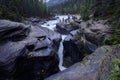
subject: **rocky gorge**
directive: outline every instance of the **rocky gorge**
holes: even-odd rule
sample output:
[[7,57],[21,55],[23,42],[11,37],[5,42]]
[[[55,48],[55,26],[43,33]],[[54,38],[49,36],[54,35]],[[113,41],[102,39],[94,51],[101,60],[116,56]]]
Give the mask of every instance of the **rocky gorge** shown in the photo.
[[117,67],[114,64],[110,63],[114,58],[120,58],[120,45],[112,46],[101,46],[104,44],[104,40],[109,39],[110,39],[111,35],[113,32],[113,27],[110,26],[104,23],[105,21],[100,20],[98,21],[90,20],[85,22],[80,19],[75,20],[71,21],[68,21],[68,23],[59,22],[62,18],[66,19],[69,17],[65,15],[61,16],[57,16],[59,17],[54,20],[50,20],[43,22],[42,22],[38,19],[26,20],[20,23],[7,20],[0,20],[0,73],[0,80],[53,80],[103,80],[107,80],[108,77],[110,73],[110,70]]

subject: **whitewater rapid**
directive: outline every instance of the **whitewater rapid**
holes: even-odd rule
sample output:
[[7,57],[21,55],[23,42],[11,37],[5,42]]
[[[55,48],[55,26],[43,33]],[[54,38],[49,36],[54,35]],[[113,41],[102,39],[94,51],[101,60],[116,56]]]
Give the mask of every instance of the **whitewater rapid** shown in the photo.
[[[60,20],[61,22],[63,18],[64,20],[69,18],[68,17],[67,15],[61,15],[59,16],[55,16],[56,20],[50,20],[45,23],[42,25],[40,26],[45,27],[53,31],[55,31],[56,27],[56,24],[60,22]],[[64,48],[63,43],[64,39],[68,36],[66,35],[62,35],[61,33],[62,39],[59,46],[58,53],[57,51],[59,58],[59,69],[62,71],[66,69],[63,65],[63,52]]]

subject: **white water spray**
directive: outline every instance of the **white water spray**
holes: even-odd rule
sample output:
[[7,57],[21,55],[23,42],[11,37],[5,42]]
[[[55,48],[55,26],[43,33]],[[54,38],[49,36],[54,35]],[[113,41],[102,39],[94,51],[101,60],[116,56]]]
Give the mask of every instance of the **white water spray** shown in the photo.
[[[60,20],[64,19],[64,20],[68,18],[68,16],[66,15],[64,15],[60,16],[54,16],[59,18],[55,20],[51,20],[40,26],[45,27],[53,31],[55,30],[57,22],[58,24]],[[63,43],[64,39],[68,36],[66,35],[62,35],[62,41],[60,43],[58,52],[59,60],[59,69],[62,71],[66,69],[63,65],[62,67],[63,61],[63,49],[64,51]]]

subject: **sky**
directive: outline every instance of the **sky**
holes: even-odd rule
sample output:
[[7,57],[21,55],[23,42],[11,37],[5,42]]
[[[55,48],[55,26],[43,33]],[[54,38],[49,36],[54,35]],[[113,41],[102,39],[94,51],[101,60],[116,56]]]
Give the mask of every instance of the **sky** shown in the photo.
[[42,0],[48,2],[50,0]]
[[47,3],[49,0],[46,0]]

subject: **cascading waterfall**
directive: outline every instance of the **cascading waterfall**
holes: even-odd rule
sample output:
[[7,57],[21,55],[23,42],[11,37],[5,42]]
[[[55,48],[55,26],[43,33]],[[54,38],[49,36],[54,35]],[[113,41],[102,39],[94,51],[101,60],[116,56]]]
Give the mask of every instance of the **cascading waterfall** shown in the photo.
[[64,48],[63,43],[64,39],[68,36],[66,35],[62,35],[62,41],[60,42],[59,51],[58,49],[58,54],[60,61],[59,65],[59,69],[62,71],[66,69],[63,65],[62,67],[63,61],[63,52]]
[[[60,20],[61,22],[63,18],[64,20],[68,18],[68,16],[66,15],[64,15],[60,16],[55,16],[59,18],[55,20],[51,20],[46,23],[40,26],[48,28],[49,29],[54,31],[57,23],[59,23]],[[63,49],[64,51],[63,43],[64,39],[68,36],[66,35],[62,35],[62,41],[60,43],[58,51],[59,61],[59,69],[62,71],[66,69],[63,65],[62,67],[63,61]]]

